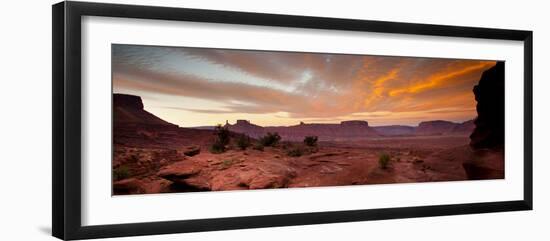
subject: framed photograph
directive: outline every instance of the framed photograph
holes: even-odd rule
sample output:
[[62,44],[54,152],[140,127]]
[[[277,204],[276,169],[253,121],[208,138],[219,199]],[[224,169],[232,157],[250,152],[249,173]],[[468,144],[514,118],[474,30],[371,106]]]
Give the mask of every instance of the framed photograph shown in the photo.
[[532,32],[528,31],[238,12],[78,2],[55,3],[53,12],[53,235],[61,239],[80,239],[329,223],[524,210],[532,210]]

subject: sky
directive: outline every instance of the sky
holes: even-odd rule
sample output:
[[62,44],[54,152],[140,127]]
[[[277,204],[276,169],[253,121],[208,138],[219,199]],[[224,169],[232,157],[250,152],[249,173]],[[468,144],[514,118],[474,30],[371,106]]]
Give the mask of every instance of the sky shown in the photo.
[[183,127],[208,126],[226,122],[233,123],[238,119],[245,119],[262,126],[286,126],[301,123],[338,123],[345,120],[367,120],[371,126],[390,125],[418,125],[420,121],[439,120],[462,122],[477,117],[472,89],[479,82],[482,72],[495,65],[494,61],[340,54],[289,52],[148,46],[113,44],[112,49],[112,70],[113,92],[136,95],[142,98],[146,110],[165,120]]

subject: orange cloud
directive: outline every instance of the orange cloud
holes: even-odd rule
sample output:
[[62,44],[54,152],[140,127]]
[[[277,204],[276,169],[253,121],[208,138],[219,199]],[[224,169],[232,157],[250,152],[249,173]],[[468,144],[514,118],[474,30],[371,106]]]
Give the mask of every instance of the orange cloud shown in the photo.
[[391,70],[391,71],[375,80],[374,81],[372,88],[373,88],[371,93],[363,102],[364,106],[368,108],[374,100],[378,99],[383,97],[382,93],[383,94],[385,90],[385,86],[384,84],[388,81],[393,79],[397,76],[398,70],[398,69]]
[[439,87],[445,84],[445,81],[454,78],[494,66],[496,64],[493,62],[481,62],[476,64],[467,66],[463,68],[449,72],[438,73],[430,77],[426,80],[403,88],[395,89],[389,92],[389,96],[394,97],[406,93],[416,93]]
[[[410,120],[446,119],[456,121],[475,118],[475,101],[471,89],[478,82],[482,72],[494,65],[494,61],[355,55],[232,50],[114,45],[113,55],[113,88],[115,92],[140,95],[146,100],[155,98],[155,110],[166,109],[167,116],[180,110],[187,114],[181,121],[187,123],[186,119],[214,118],[216,114],[229,116],[262,115],[262,120],[269,120],[270,116],[281,124],[286,117],[290,123],[302,119],[328,122],[353,118],[375,119],[379,121],[389,120],[390,116],[379,116],[380,113],[391,113],[392,120],[398,122],[399,118]],[[203,106],[200,101],[184,102],[183,97],[210,103]],[[354,115],[358,113],[379,113],[375,115]]]

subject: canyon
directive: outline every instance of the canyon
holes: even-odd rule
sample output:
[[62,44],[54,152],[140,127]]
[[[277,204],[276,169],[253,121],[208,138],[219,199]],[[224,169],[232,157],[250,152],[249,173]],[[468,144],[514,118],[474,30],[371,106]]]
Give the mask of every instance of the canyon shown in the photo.
[[[113,130],[112,195],[262,189],[357,185],[498,179],[504,178],[504,105],[502,76],[503,66],[498,63],[495,67],[484,72],[479,83],[473,89],[477,103],[477,118],[459,123],[442,120],[425,121],[416,126],[393,125],[389,126],[370,126],[366,120],[351,120],[333,124],[305,123],[289,126],[260,126],[245,120],[238,120],[233,124],[227,123],[217,128],[213,126],[181,127],[165,121],[146,110],[140,97],[123,94],[113,94]],[[222,128],[228,131],[220,150],[212,150],[213,145],[219,140]],[[262,144],[266,135],[276,133],[280,139],[271,144]],[[310,143],[303,141],[306,136],[316,136],[315,141]],[[246,146],[242,144],[243,136],[248,136]]]

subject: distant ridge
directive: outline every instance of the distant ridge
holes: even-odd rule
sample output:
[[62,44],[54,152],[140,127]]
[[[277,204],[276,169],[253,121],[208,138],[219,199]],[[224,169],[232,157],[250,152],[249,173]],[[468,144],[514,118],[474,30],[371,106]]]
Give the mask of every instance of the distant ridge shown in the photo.
[[472,120],[467,121],[462,123],[456,123],[448,121],[438,120],[434,120],[436,121],[431,121],[421,122],[415,131],[415,135],[420,136],[435,135],[439,135],[460,134],[469,135],[473,131],[475,127]]
[[350,121],[344,121],[339,124],[311,124],[301,123],[297,125],[289,126],[272,126],[264,127],[254,124],[247,120],[238,120],[234,125],[227,123],[225,126],[231,131],[248,135],[252,137],[257,138],[264,135],[268,132],[277,132],[284,140],[297,141],[302,141],[305,136],[318,136],[319,140],[340,140],[361,139],[380,136],[373,128],[369,126],[367,121],[360,121],[356,120]]
[[416,128],[412,126],[398,125],[390,125],[388,126],[379,126],[373,127],[380,135],[387,136],[407,136],[414,135],[415,131]]
[[[276,132],[280,134],[283,139],[295,141],[303,140],[303,136],[313,135],[318,136],[320,140],[336,140],[359,139],[378,137],[417,136],[454,135],[470,135],[475,127],[474,120],[470,120],[460,123],[441,120],[427,121],[422,122],[417,126],[396,125],[380,126],[370,127],[367,121],[360,121],[356,120],[348,121],[344,121],[338,124],[306,123],[301,122],[300,124],[291,126],[268,126],[264,127],[254,124],[247,120],[237,120],[235,124],[231,124],[226,122],[225,126],[235,133],[242,133],[254,138],[260,137],[264,135],[268,132]],[[215,126],[200,126],[198,127],[189,127],[194,129],[213,130]]]

